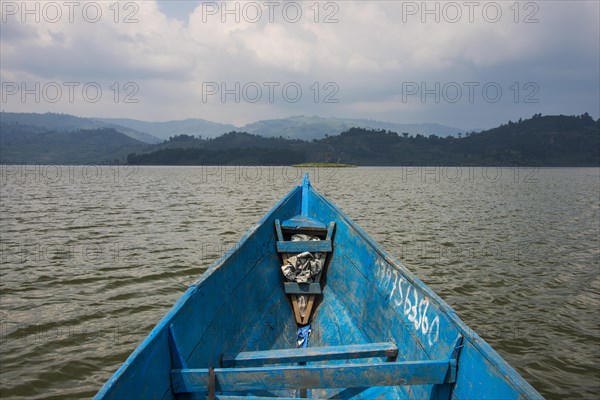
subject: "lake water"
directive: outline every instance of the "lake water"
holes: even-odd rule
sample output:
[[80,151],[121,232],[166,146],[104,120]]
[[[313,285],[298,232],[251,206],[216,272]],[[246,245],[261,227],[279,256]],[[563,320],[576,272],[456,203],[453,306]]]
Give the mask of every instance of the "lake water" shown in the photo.
[[600,169],[476,168],[409,167],[399,168],[305,169],[270,167],[90,167],[32,166],[1,166],[0,373],[0,397],[51,399],[86,398],[92,396],[136,347],[194,279],[301,180],[301,172],[309,172],[314,187],[329,198],[443,298],[471,328],[475,330],[547,398],[590,398],[600,392]]

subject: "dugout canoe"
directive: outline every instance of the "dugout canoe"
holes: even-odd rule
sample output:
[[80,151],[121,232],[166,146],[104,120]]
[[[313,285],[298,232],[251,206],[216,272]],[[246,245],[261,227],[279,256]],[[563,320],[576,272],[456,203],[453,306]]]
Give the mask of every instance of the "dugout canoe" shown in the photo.
[[[241,398],[329,398],[350,399],[397,398],[440,399],[536,399],[542,396],[529,384],[481,338],[468,327],[447,304],[398,261],[390,256],[364,231],[337,207],[313,189],[306,174],[301,184],[293,189],[227,252],[193,283],[138,347],[98,392],[94,399],[183,399],[206,398],[232,399]],[[308,283],[288,281],[280,268],[286,257],[305,251],[325,255],[324,268]],[[297,233],[311,234],[322,240],[290,241],[291,236]],[[298,329],[309,327],[312,332],[299,348]]]

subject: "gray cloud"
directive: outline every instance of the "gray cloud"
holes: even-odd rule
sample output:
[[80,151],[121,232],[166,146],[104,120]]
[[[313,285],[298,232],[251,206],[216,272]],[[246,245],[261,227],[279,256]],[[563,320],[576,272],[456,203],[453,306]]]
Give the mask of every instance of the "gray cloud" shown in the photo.
[[[102,17],[93,24],[75,12],[73,23],[66,18],[49,22],[42,13],[39,23],[2,6],[2,82],[25,84],[27,88],[62,82],[96,83],[102,88],[102,98],[96,102],[87,101],[79,92],[71,102],[66,95],[52,103],[43,97],[37,103],[33,95],[3,94],[2,108],[8,111],[55,111],[75,114],[162,120],[194,117],[239,124],[259,119],[301,114],[371,118],[400,122],[437,122],[464,128],[486,127],[538,113],[590,113],[598,118],[600,85],[599,4],[595,2],[521,2],[517,13],[513,2],[477,2],[471,10],[462,2],[427,2],[427,10],[422,9],[422,2],[358,1],[320,2],[317,15],[313,2],[281,2],[272,11],[273,22],[269,22],[269,11],[262,2],[228,2],[227,6],[234,14],[222,14],[225,2],[163,2],[143,1],[116,14],[108,2],[102,4]],[[123,103],[124,96],[133,94],[130,84],[136,84],[135,103]],[[207,96],[207,90],[216,84],[220,92]],[[293,22],[299,4],[303,15]],[[295,88],[302,89],[302,97],[294,98]],[[221,88],[230,90],[223,100]],[[323,23],[327,17],[338,22]],[[261,19],[254,13],[260,7]],[[493,97],[499,87],[502,95]],[[263,90],[258,99],[256,88]]]

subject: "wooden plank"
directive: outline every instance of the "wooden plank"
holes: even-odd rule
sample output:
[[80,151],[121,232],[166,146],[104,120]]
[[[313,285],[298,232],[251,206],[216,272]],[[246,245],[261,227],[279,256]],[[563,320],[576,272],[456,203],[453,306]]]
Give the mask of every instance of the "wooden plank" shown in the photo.
[[[325,365],[261,367],[241,368],[221,368],[215,369],[217,390],[226,392],[233,391],[258,390],[264,389],[273,390],[363,387],[436,384],[453,383],[448,377],[453,363],[449,360],[429,360],[427,361],[391,362],[363,364],[351,364]],[[174,393],[185,393],[207,391],[209,369],[181,369],[171,371],[171,376]]]
[[332,252],[332,245],[331,241],[323,240],[318,241],[314,240],[315,241],[277,241],[277,251],[281,253],[299,253],[308,251],[309,252]]
[[215,400],[216,388],[216,376],[214,370],[212,367],[208,369],[208,389],[207,400]]
[[332,240],[333,232],[335,228],[335,222],[331,221],[333,222],[330,222],[327,232],[326,240]]
[[315,297],[314,293],[313,295],[307,295],[308,298],[304,317],[302,321],[302,324],[308,324],[309,322],[310,315],[314,304]]
[[284,282],[284,290],[286,294],[319,294],[322,292],[320,283],[312,282],[314,283],[304,283],[288,282]]
[[181,351],[177,343],[176,336],[174,329],[174,325],[171,323],[168,328],[168,339],[171,357],[171,364],[173,368],[179,368],[181,369],[188,368],[187,364],[184,358],[181,353]]
[[293,309],[294,314],[296,322],[300,325],[302,320],[299,309],[298,299],[297,295],[293,294],[292,293],[291,297]]
[[284,349],[269,350],[265,351],[243,352],[238,354],[228,353],[224,354],[222,360],[223,367],[249,367],[260,366],[265,364],[282,363],[312,362],[317,361],[382,357],[396,357],[398,352],[396,344],[392,342],[383,342],[379,343],[359,344],[340,346],[316,347]]
[[282,241],[284,240],[279,219],[277,219],[275,220],[275,224],[277,239],[278,241]]
[[282,229],[289,231],[302,231],[304,230],[325,233],[327,229],[326,225],[320,221],[315,219],[304,216],[298,215],[294,217],[284,221],[281,223]]
[[217,400],[275,400],[273,399],[280,400],[299,400],[302,398],[282,397],[276,397],[272,396],[270,397],[248,396],[241,396],[225,395],[221,395],[216,397]]

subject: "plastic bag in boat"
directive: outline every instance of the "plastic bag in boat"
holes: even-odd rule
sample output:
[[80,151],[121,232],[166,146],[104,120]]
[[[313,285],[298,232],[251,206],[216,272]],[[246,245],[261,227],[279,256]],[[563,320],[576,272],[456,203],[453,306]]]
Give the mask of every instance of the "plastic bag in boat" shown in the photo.
[[[308,252],[303,252],[301,253],[288,253],[284,259],[284,264],[281,268],[284,275],[289,281],[294,281],[300,283],[308,283],[313,282],[313,277],[315,276],[322,270],[324,262],[324,254],[319,252],[314,253]],[[318,237],[304,234],[294,234],[291,239],[293,241],[299,241],[320,240]]]

